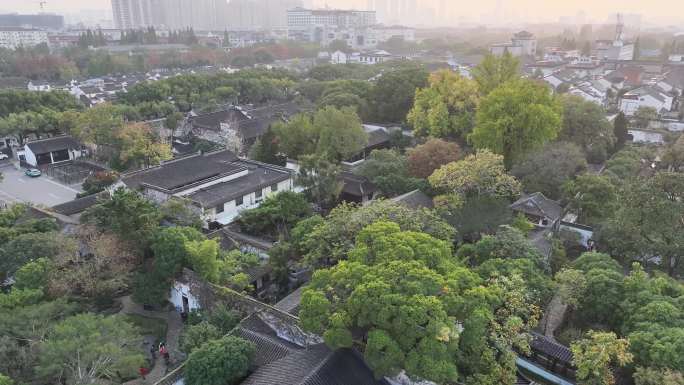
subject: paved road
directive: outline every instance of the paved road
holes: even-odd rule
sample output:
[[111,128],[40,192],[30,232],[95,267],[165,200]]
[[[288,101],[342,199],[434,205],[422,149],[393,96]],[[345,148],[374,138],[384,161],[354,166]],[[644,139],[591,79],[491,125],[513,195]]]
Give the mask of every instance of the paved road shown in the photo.
[[79,191],[56,182],[44,175],[37,178],[32,178],[25,176],[23,170],[18,170],[10,164],[0,164],[0,172],[5,177],[0,184],[0,200],[8,203],[25,202],[30,202],[49,207],[75,199],[76,195]]

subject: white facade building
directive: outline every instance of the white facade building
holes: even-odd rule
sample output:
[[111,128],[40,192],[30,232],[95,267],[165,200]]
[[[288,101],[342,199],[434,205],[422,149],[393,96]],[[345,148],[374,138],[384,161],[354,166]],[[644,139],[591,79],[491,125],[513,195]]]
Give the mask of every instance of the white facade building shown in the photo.
[[522,31],[515,34],[512,38],[510,43],[502,43],[490,45],[490,53],[496,56],[501,56],[507,52],[516,57],[526,56],[533,57],[537,54],[537,42],[536,37],[531,33],[526,31]]
[[368,27],[376,24],[376,15],[374,11],[338,10],[323,9],[319,10],[309,9],[298,7],[287,11],[287,16],[288,38],[294,40],[316,42],[321,42],[325,40],[325,34],[338,29],[345,30]]
[[646,87],[641,87],[624,94],[620,100],[619,109],[627,116],[633,116],[640,107],[650,107],[655,109],[658,113],[667,112],[672,110],[674,100],[673,96],[666,94],[655,89],[653,87],[645,86]]
[[17,28],[15,27],[6,28],[0,27],[0,48],[13,49],[20,47],[32,47],[43,43],[48,44],[48,35],[46,31],[34,29]]
[[224,150],[206,154],[198,154],[162,163],[161,165],[123,175],[121,180],[124,187],[141,191],[148,199],[161,203],[174,199],[186,199],[203,219],[205,227],[209,228],[214,224],[226,225],[234,221],[242,211],[258,207],[266,197],[277,192],[294,190],[294,174],[285,168],[238,158],[230,151]]
[[173,287],[171,288],[169,302],[180,312],[188,313],[194,310],[199,310],[201,307],[197,298],[191,293],[191,289],[188,283],[177,281],[175,281]]
[[153,5],[151,0],[111,0],[112,9],[115,26],[118,29],[124,30],[141,28],[153,25],[152,19]]
[[332,64],[347,64],[348,62],[348,55],[345,53],[341,51],[335,51],[331,56],[330,60]]

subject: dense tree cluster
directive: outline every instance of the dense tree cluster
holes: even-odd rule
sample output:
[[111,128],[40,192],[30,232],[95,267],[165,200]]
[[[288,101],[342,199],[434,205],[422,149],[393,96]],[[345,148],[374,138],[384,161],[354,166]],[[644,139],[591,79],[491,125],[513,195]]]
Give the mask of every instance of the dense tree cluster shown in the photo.
[[529,349],[524,333],[535,325],[540,313],[517,271],[489,280],[459,263],[448,243],[421,232],[404,231],[397,223],[380,221],[372,223],[358,232],[354,246],[349,252],[349,259],[331,268],[318,270],[303,294],[300,316],[306,329],[323,335],[327,344],[334,348],[357,346],[363,350],[367,364],[379,375],[395,375],[404,369],[409,376],[443,383],[462,381],[474,384],[497,383],[511,381],[515,374],[514,356],[510,348]]

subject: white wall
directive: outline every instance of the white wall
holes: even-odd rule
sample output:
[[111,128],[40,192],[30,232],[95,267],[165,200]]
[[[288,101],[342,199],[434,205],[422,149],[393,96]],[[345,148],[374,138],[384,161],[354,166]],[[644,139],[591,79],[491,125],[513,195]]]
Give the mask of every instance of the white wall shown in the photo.
[[634,143],[645,143],[664,144],[664,137],[662,133],[640,130],[628,130],[629,134],[632,135]]
[[651,107],[655,109],[659,112],[663,109],[669,110],[667,102],[662,102],[654,98],[649,95],[639,97],[639,100],[629,99],[624,99],[624,98],[620,100],[620,110],[627,116],[633,116],[639,107]]
[[290,178],[277,184],[278,187],[276,192],[271,191],[271,186],[263,187],[261,198],[257,199],[256,192],[252,192],[243,196],[243,204],[240,206],[236,206],[236,200],[224,203],[224,212],[217,214],[216,212],[216,208],[207,208],[202,218],[207,222],[218,222],[224,225],[231,223],[237,218],[242,211],[255,208],[259,206],[267,196],[284,191],[290,191],[294,190],[294,183],[292,178]]
[[35,155],[30,149],[27,144],[24,147],[24,153],[25,159],[28,164],[33,166],[37,166],[37,160]]
[[176,281],[171,289],[170,294],[169,300],[177,310],[181,311],[183,308],[183,296],[188,297],[188,304],[190,310],[200,309],[200,305],[197,298],[191,294],[189,286],[186,284]]

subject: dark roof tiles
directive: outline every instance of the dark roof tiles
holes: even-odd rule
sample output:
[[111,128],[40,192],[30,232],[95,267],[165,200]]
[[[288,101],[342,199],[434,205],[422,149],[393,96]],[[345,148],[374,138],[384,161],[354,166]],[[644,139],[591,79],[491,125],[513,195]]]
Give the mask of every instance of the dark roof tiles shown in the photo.
[[558,220],[562,214],[562,208],[558,202],[547,198],[542,193],[539,192],[524,196],[510,206],[514,210],[523,212],[532,215],[549,218],[553,221]]
[[571,350],[567,347],[554,341],[543,335],[536,333],[532,333],[533,338],[530,344],[530,347],[534,352],[541,353],[564,363],[571,364],[573,360],[573,355]]
[[67,149],[71,150],[81,148],[81,146],[73,137],[69,136],[60,136],[51,138],[39,140],[27,143],[26,146],[35,154],[43,154],[51,152],[64,150]]
[[107,191],[103,191],[103,192],[95,194],[90,195],[57,205],[52,207],[51,210],[59,214],[70,216],[71,215],[75,215],[83,212],[89,208],[97,204],[100,200],[109,198],[109,194]]
[[130,188],[136,188],[143,184],[166,190],[176,190],[208,179],[215,178],[224,175],[230,175],[245,170],[245,167],[233,163],[237,158],[232,152],[224,150],[214,153],[199,155],[194,155],[179,159],[163,163],[158,166],[130,173],[123,177],[124,183]]

